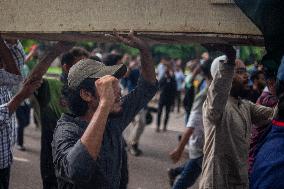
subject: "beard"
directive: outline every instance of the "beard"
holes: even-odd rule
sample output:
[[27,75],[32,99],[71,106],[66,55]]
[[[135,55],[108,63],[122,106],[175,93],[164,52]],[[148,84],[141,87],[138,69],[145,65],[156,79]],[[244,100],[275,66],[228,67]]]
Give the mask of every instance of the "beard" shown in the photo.
[[232,86],[230,93],[230,95],[236,98],[240,97],[241,98],[247,98],[249,96],[250,90],[250,89],[243,84],[242,84],[238,82],[233,81]]

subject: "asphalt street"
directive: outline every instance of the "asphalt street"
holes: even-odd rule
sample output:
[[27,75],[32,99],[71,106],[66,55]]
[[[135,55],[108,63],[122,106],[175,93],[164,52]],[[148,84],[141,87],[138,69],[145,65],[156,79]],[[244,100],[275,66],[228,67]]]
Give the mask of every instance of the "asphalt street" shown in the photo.
[[[183,113],[172,113],[170,118],[168,130],[167,132],[155,133],[155,118],[153,124],[147,126],[144,133],[141,138],[141,142],[140,147],[143,151],[143,155],[139,157],[134,157],[129,154],[129,167],[130,179],[128,189],[167,189],[171,187],[168,185],[167,168],[178,166],[173,164],[169,158],[169,152],[174,149],[177,144],[177,135],[184,130],[184,118]],[[35,128],[34,123],[25,129],[25,145],[27,149],[25,152],[14,150],[14,161],[12,166],[12,170],[10,184],[10,189],[42,189],[39,165],[40,139],[40,130]],[[184,163],[188,157],[187,152],[185,152],[181,161],[178,165]],[[192,189],[197,189],[196,185],[192,187]]]

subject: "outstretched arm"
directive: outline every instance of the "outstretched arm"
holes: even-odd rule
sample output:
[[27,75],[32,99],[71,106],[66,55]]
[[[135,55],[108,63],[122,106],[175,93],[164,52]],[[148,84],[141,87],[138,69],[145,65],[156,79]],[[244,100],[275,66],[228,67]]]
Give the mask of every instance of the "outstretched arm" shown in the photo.
[[47,71],[49,67],[56,57],[57,57],[62,53],[72,48],[74,44],[69,42],[59,41],[61,42],[58,42],[52,47],[50,51],[47,52],[36,66],[31,72],[28,78],[33,80],[33,79],[37,78],[36,79],[42,78],[42,77]]
[[134,31],[132,30],[130,31],[128,35],[124,37],[120,36],[116,30],[114,30],[114,36],[110,35],[106,35],[108,36],[131,47],[139,49],[141,56],[141,74],[144,79],[150,83],[154,85],[156,82],[156,77],[154,63],[148,44],[146,42],[139,38],[134,35]]
[[206,100],[204,104],[204,114],[210,121],[214,122],[220,120],[221,116],[224,111],[230,92],[232,84],[235,64],[235,51],[232,46],[222,45],[206,45],[206,46],[208,50],[221,51],[227,55],[227,61],[221,62],[219,64],[217,69],[217,73],[213,76],[212,75],[213,79],[209,88]]
[[147,103],[152,99],[156,92],[158,88],[154,66],[154,63],[148,46],[146,42],[139,38],[135,36],[133,30],[125,37],[119,36],[115,29],[114,35],[106,35],[112,39],[138,49],[140,50],[141,56],[141,73],[142,77],[140,77],[136,88],[122,99],[123,105],[122,105],[124,109],[123,114],[119,120],[122,126],[122,132],[128,124],[132,121],[134,117],[142,108],[146,107]]

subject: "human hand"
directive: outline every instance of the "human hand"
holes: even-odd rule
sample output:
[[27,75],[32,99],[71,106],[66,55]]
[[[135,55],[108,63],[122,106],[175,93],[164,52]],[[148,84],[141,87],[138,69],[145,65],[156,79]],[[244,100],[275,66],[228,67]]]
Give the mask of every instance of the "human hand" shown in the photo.
[[131,29],[127,36],[124,37],[118,34],[118,32],[115,28],[113,31],[113,35],[109,34],[106,34],[105,36],[116,41],[123,43],[134,48],[136,48],[142,51],[144,50],[148,50],[149,49],[148,45],[145,41],[138,37],[134,35],[134,31],[132,30]]
[[115,103],[116,99],[114,87],[116,85],[118,85],[118,79],[117,79],[113,76],[107,75],[95,81],[96,90],[99,97],[100,103],[101,103],[107,107],[109,107],[111,110],[112,107]]
[[20,95],[22,99],[26,99],[27,98],[32,94],[40,87],[42,83],[42,79],[40,78],[41,79],[36,78],[32,78],[34,79],[26,79],[23,84],[23,86],[19,93],[19,95]]
[[180,160],[182,153],[182,151],[178,149],[176,149],[170,153],[170,157],[174,163],[176,163]]
[[236,58],[236,51],[232,45],[226,44],[202,44],[202,46],[206,48],[209,52],[215,51],[219,51],[224,53],[228,58],[229,62],[230,60],[233,64]]

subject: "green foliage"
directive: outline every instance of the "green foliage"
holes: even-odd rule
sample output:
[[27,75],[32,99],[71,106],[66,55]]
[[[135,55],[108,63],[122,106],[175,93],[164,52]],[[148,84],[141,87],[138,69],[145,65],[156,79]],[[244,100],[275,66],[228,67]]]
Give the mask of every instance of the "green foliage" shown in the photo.
[[244,61],[247,64],[253,64],[255,60],[259,62],[262,58],[265,53],[265,49],[261,47],[247,46],[243,46],[241,47],[240,48],[240,59]]
[[201,46],[197,44],[181,45],[170,45],[166,44],[168,45],[155,45],[151,48],[153,55],[157,57],[165,56],[165,55],[175,59],[181,59],[185,61],[191,59],[197,58],[201,53],[205,51],[205,49]]
[[[191,59],[198,58],[202,52],[207,51],[201,45],[197,44],[185,44],[187,45],[181,44],[160,44],[156,45],[153,45],[151,48],[152,53],[156,60],[159,60],[161,56],[167,56],[171,58],[178,59],[182,59],[183,61],[187,61]],[[86,41],[76,43],[77,46],[81,46],[85,48],[91,52],[94,48],[101,47],[104,51],[109,51],[113,49],[117,49],[121,54],[127,53],[133,56],[139,55],[139,51],[136,49],[123,44],[116,43],[114,44],[98,44],[94,42]],[[247,46],[240,46],[240,58],[247,64],[252,64],[255,60],[260,61],[265,52],[265,49],[261,47]],[[40,45],[40,42],[35,40],[21,40],[25,51],[27,54],[32,45],[36,44]]]
[[40,43],[36,40],[24,39],[26,40],[21,40],[22,46],[23,44],[24,50],[27,54],[28,53],[30,48],[31,48],[31,46],[35,44],[39,44]]

